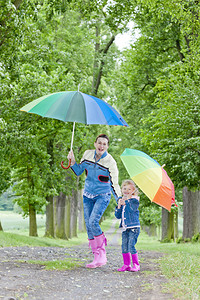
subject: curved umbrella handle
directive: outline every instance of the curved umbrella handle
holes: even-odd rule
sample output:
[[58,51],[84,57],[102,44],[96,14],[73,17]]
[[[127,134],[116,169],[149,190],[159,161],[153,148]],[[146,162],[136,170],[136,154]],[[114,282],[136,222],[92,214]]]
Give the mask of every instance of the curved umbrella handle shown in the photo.
[[69,163],[67,167],[66,167],[62,164],[64,164],[64,161],[61,162],[61,167],[64,169],[69,169],[69,168],[71,164],[71,159],[69,159]]

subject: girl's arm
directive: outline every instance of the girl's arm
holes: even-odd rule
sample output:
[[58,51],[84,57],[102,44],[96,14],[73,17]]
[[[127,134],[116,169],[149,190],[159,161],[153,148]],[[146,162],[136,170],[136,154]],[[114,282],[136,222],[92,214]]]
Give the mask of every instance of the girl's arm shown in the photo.
[[138,210],[139,206],[139,201],[138,199],[134,197],[135,198],[132,198],[128,200],[124,201],[126,202],[126,205],[129,210],[134,212],[134,211]]
[[115,216],[117,219],[121,219],[122,217],[122,207],[118,208],[118,206],[116,206],[115,211]]

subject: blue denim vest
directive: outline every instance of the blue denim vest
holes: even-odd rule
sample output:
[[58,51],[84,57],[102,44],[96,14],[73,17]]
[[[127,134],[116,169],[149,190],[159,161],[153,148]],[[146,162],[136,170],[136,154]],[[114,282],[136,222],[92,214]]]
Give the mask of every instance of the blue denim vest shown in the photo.
[[[118,210],[118,207],[116,207],[115,212],[115,217],[118,219],[122,219],[122,216],[122,212],[124,207],[124,224],[125,228],[139,227],[140,226],[139,215],[139,200],[135,198],[131,198],[131,199],[125,201],[125,207],[123,204]],[[118,227],[122,227],[122,220],[121,221],[120,226]]]

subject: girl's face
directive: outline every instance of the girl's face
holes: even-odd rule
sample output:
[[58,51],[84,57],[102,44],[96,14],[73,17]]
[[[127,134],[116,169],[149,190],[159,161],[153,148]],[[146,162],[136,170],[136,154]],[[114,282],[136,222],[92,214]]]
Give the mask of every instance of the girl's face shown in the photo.
[[101,157],[106,150],[107,152],[108,146],[109,148],[108,141],[106,138],[102,138],[100,136],[94,144],[96,151],[97,156]]
[[133,186],[129,184],[125,184],[127,185],[123,185],[122,188],[122,192],[123,196],[127,197],[127,199],[130,199],[134,193],[135,190]]

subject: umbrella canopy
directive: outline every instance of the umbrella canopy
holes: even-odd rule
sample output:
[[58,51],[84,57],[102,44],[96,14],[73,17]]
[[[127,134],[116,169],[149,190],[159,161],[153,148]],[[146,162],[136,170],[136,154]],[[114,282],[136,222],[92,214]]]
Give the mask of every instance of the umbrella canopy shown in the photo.
[[[128,127],[128,125],[118,112],[110,105],[104,101],[100,99],[90,95],[88,95],[78,91],[64,91],[46,95],[35,100],[22,107],[20,110],[30,113],[36,114],[44,117],[57,119],[66,122],[73,122],[73,129],[71,143],[71,150],[72,150],[74,134],[75,126],[75,122],[86,124],[119,125]],[[62,161],[61,166],[66,169],[70,167],[70,162],[68,167],[64,167]]]
[[20,109],[20,110],[25,112],[37,114],[41,116],[61,120],[65,122],[71,121],[72,122],[77,122],[87,124],[95,124],[114,125],[129,126],[126,122],[116,110],[110,105],[104,101],[100,99],[93,96],[88,95],[78,91],[67,91],[65,92],[59,92],[47,95],[37,99],[29,103]]
[[171,205],[175,203],[175,197],[174,186],[166,171],[160,166],[158,162],[153,159],[145,153],[141,151],[133,149],[127,149],[127,147],[120,157],[125,167],[131,178],[137,185],[146,195],[150,200],[165,208],[169,211],[171,211]]

